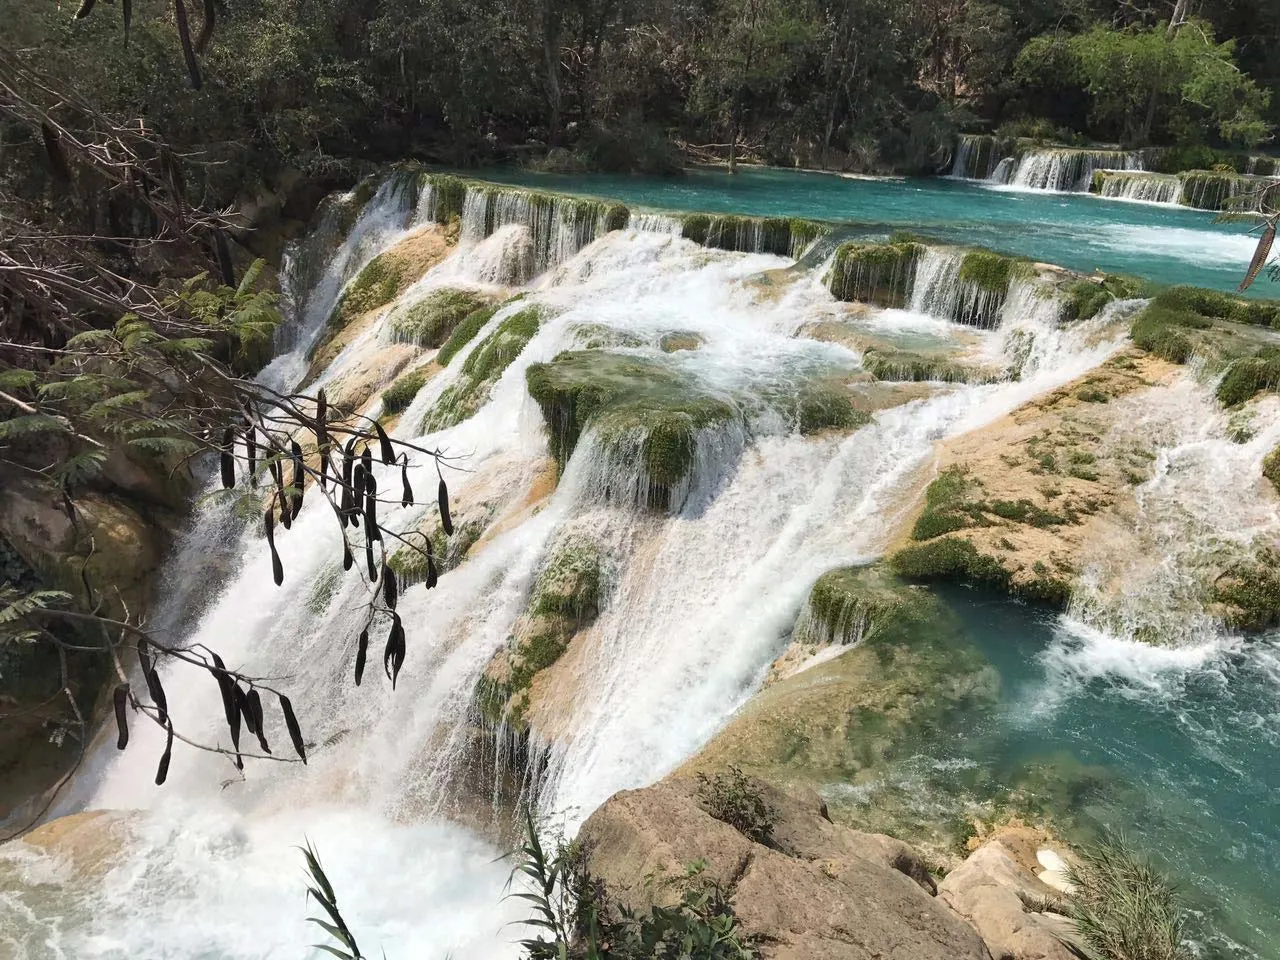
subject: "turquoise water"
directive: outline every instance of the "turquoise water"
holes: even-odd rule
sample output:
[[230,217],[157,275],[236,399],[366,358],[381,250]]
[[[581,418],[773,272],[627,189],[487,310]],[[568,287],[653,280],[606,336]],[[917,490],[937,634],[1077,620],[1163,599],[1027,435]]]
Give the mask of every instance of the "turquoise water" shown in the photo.
[[1102,637],[1064,618],[970,590],[952,589],[942,593],[963,624],[965,636],[1000,673],[998,706],[958,719],[891,775],[898,791],[922,787],[957,811],[1012,790],[1051,811],[1072,840],[1089,841],[1103,828],[1120,832],[1175,877],[1193,914],[1191,935],[1205,958],[1280,957],[1280,905],[1275,888],[1280,850],[1280,645],[1272,638],[1195,653],[1139,647]]
[[[948,242],[982,246],[1086,272],[1096,269],[1138,275],[1162,284],[1186,283],[1234,291],[1249,261],[1256,241],[1244,224],[1214,224],[1212,213],[1169,206],[1100,199],[1090,195],[1019,191],[944,179],[882,180],[851,179],[834,175],[776,170],[743,170],[734,176],[715,170],[691,170],[683,177],[668,179],[598,175],[553,175],[501,169],[483,172],[486,179],[565,192],[605,197],[656,210],[690,210],[772,216],[795,216],[855,224],[871,236],[906,228]],[[1264,281],[1255,294],[1275,295]]]

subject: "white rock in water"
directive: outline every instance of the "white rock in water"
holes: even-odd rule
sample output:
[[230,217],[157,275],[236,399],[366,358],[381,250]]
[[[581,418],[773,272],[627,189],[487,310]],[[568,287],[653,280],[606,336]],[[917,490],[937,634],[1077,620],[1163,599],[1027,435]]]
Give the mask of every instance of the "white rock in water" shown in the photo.
[[1060,854],[1050,849],[1044,848],[1037,851],[1037,860],[1044,869],[1038,873],[1039,879],[1048,886],[1061,892],[1069,894],[1075,892],[1075,886],[1067,878],[1068,865]]
[[1047,871],[1052,871],[1065,874],[1067,870],[1067,864],[1061,855],[1051,849],[1043,848],[1037,851],[1037,860],[1042,867]]

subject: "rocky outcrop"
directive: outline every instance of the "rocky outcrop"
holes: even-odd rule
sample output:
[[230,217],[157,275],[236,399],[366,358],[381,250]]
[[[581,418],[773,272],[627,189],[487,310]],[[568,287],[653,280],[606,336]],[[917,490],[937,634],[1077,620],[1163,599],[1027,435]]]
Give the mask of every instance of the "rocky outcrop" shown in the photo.
[[888,837],[862,833],[831,823],[816,795],[791,796],[761,784],[756,786],[773,812],[774,828],[769,846],[751,840],[731,826],[712,817],[699,800],[697,781],[675,777],[643,790],[617,793],[590,817],[579,834],[589,851],[589,869],[603,882],[616,902],[638,910],[679,898],[665,881],[682,876],[691,863],[705,862],[704,875],[731,892],[731,903],[742,932],[757,937],[761,957],[773,960],[990,960],[990,953],[974,930],[932,893],[932,880],[918,855],[910,847]]

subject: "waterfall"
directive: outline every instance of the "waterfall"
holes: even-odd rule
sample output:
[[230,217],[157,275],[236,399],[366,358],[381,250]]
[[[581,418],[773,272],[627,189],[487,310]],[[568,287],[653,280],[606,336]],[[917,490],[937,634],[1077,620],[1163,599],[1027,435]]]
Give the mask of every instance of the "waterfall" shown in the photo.
[[1182,181],[1175,175],[1171,175],[1141,172],[1107,172],[1101,176],[1100,195],[1105,198],[1165,204],[1178,204],[1182,193]]
[[1108,150],[1093,150],[1062,148],[1032,150],[1022,156],[1009,184],[1026,189],[1068,192],[1081,192],[1089,190],[1094,170],[1111,169],[1142,171],[1143,167],[1141,155],[1137,153]]
[[1005,182],[1000,178],[1001,172],[1014,162],[1011,155],[1017,148],[1014,140],[1000,139],[987,135],[959,135],[954,151],[952,167],[949,176],[955,179],[985,180],[991,182]]
[[[1008,286],[993,288],[963,276],[966,259],[973,253],[956,249],[927,247],[918,262],[909,302],[909,310],[951,321],[991,329],[1000,325],[1002,310],[1008,297]],[[999,257],[993,254],[978,253],[985,257]]]

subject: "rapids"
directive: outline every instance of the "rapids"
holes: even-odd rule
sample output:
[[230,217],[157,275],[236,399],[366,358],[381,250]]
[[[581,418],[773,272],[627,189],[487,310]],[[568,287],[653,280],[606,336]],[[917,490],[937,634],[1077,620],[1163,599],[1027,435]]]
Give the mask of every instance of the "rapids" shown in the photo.
[[[1058,303],[1028,283],[1011,291],[990,331],[946,322],[959,291],[945,253],[919,275],[908,308],[851,315],[825,288],[822,267],[771,254],[710,250],[680,238],[660,211],[687,207],[769,213],[858,212],[865,223],[911,223],[948,239],[993,244],[1076,265],[1066,251],[1097,230],[1098,205],[1081,198],[1010,200],[959,185],[873,183],[754,172],[731,184],[698,173],[681,186],[630,180],[616,194],[656,208],[612,233],[510,203],[483,214],[468,207],[458,249],[402,295],[406,302],[444,285],[527,295],[498,311],[456,360],[430,379],[401,418],[398,435],[465,458],[446,474],[456,499],[497,505],[487,540],[433,592],[414,585],[400,599],[410,650],[395,692],[373,667],[359,689],[351,683],[354,637],[369,587],[354,573],[335,580],[337,535],[328,508],[312,497],[279,543],[285,585],[273,586],[265,541],[216,504],[200,511],[169,564],[153,624],[289,691],[312,749],[309,765],[249,763],[242,778],[223,758],[177,748],[166,787],[152,786],[161,733],[141,723],[123,755],[102,742],[56,811],[129,810],[127,837],[91,868],[78,868],[22,842],[0,848],[0,952],[15,958],[238,960],[301,954],[318,935],[307,926],[299,843],[315,843],[364,950],[390,957],[516,957],[518,903],[502,899],[508,869],[484,802],[470,804],[453,789],[468,750],[470,698],[484,667],[506,641],[553,546],[578,530],[601,543],[604,597],[573,696],[560,705],[555,735],[534,735],[547,767],[530,789],[569,834],[614,791],[650,784],[691,756],[753,692],[786,642],[809,587],[824,570],[881,557],[912,506],[938,441],[975,429],[1092,369],[1124,344],[1128,304],[1115,304],[1090,323],[1058,326]],[[1162,649],[1138,645],[1118,624],[1155,624],[1170,580],[1152,576],[1130,606],[1085,599],[1059,618],[953,591],[974,640],[1005,677],[1005,709],[922,749],[898,774],[924,763],[935,803],[962,808],[973,784],[935,771],[997,768],[1005,776],[1049,753],[1108,768],[1140,795],[1149,818],[1110,811],[1146,847],[1171,859],[1204,906],[1206,955],[1272,957],[1277,925],[1257,887],[1280,846],[1280,818],[1275,815],[1277,647],[1267,640],[1247,647],[1206,620]],[[700,435],[692,481],[679,511],[656,515],[605,493],[621,466],[594,431],[584,435],[553,493],[534,511],[521,504],[547,462],[543,417],[526,390],[525,371],[580,343],[586,327],[628,335],[629,350],[689,376],[743,410],[742,426]],[[937,345],[1020,366],[1021,379],[944,389],[885,411],[850,434],[802,437],[779,394],[815,375],[858,371],[858,350],[796,336],[803,326],[843,317],[886,342]],[[1206,388],[1188,376],[1162,410],[1171,422],[1191,410],[1196,422],[1158,436],[1164,467],[1147,486],[1134,540],[1170,551],[1172,567],[1195,561],[1183,547],[1217,516],[1231,536],[1277,529],[1257,486],[1214,484],[1211,469],[1227,442]],[[378,252],[431,218],[432,191],[419,197],[388,179],[343,238],[328,221],[292,254],[285,277],[291,315],[265,379],[294,386],[343,286]],[[1247,260],[1251,241],[1190,212],[1123,208],[1108,218],[1089,259],[1158,279],[1189,274],[1218,287]],[[473,417],[420,437],[422,416],[457,380],[465,356],[506,318],[535,304],[545,319]],[[165,678],[176,726],[202,739],[218,739],[219,693],[207,675],[170,669]],[[347,346],[320,379],[387,343],[386,312]],[[1247,469],[1280,437],[1280,408],[1262,410],[1258,441],[1231,452]],[[652,345],[669,330],[699,335],[701,348],[666,355]],[[433,508],[420,504],[383,517],[392,528],[411,528]],[[618,181],[581,180],[578,190],[609,193]],[[1240,869],[1221,869],[1211,851],[1222,850]],[[964,222],[982,203],[988,219]]]

